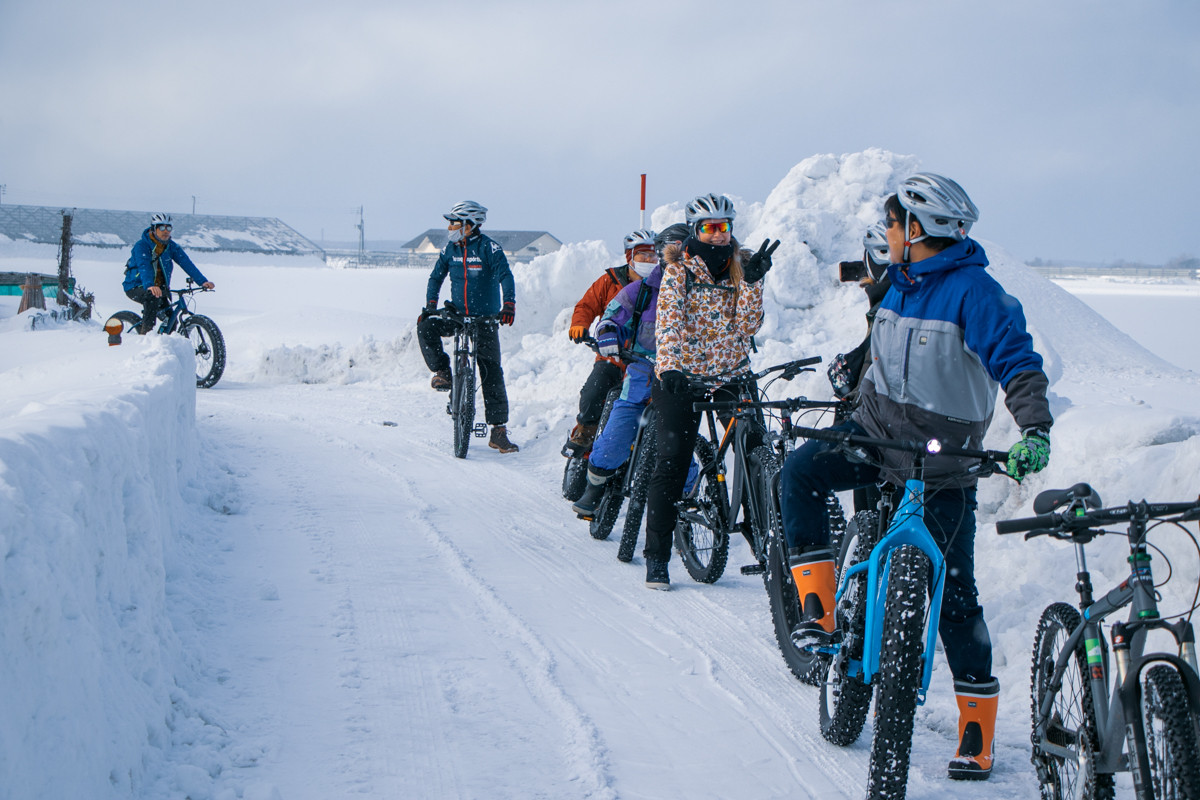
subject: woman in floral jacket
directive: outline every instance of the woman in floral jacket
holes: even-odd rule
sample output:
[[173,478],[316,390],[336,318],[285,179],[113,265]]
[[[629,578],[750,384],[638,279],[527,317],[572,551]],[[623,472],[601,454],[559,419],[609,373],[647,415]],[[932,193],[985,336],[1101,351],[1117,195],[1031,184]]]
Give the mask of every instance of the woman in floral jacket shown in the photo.
[[[646,544],[647,588],[669,589],[668,563],[677,515],[675,504],[682,495],[700,421],[692,405],[704,399],[705,391],[689,384],[689,376],[723,380],[727,384],[749,371],[751,340],[763,320],[761,280],[771,265],[771,255],[778,243],[768,249],[766,241],[757,253],[741,250],[731,232],[736,211],[726,196],[707,194],[696,198],[686,206],[686,220],[693,232],[683,243],[666,248],[656,317],[657,365],[651,400],[658,409],[658,459],[648,487]],[[716,399],[736,399],[736,390],[723,385],[713,393]]]

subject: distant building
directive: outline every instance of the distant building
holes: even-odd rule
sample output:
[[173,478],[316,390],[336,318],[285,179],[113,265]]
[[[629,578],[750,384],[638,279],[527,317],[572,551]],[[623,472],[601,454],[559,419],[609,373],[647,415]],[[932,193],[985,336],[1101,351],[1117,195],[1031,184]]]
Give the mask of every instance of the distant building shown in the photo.
[[[0,242],[6,240],[57,245],[61,238],[63,210],[72,212],[72,242],[77,246],[130,249],[150,223],[151,211],[125,211],[2,204],[0,208]],[[182,214],[173,214],[173,239],[189,251],[223,251],[277,255],[323,256],[322,249],[277,218]]]
[[[498,231],[484,228],[482,232],[501,246],[510,261],[527,262],[538,256],[557,251],[564,244],[546,231]],[[427,230],[415,238],[403,244],[402,248],[413,253],[435,255],[441,251],[448,241],[448,231],[444,227]]]

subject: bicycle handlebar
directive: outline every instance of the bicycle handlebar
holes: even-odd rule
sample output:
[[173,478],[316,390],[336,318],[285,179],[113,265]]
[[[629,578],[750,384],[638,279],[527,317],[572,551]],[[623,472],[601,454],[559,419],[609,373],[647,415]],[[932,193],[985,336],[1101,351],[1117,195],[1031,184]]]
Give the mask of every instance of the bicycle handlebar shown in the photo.
[[798,426],[792,426],[791,436],[816,439],[846,446],[857,446],[897,450],[925,456],[940,455],[975,459],[994,468],[1002,474],[1008,474],[1002,467],[1007,461],[1008,455],[1007,451],[943,447],[939,440],[932,439],[925,442],[884,439],[880,439],[847,432]]
[[698,402],[693,404],[693,410],[698,411],[714,410],[715,411],[759,408],[764,409],[776,409],[790,411],[821,408],[834,409],[846,405],[845,401],[816,401],[801,397],[776,401],[728,401]]
[[461,324],[465,324],[472,321],[491,320],[498,320],[500,316],[496,314],[486,315],[465,315],[447,299],[441,309],[436,309],[428,314],[432,317],[439,317],[443,319]]
[[[1128,523],[1135,518],[1152,519],[1172,519],[1179,522],[1200,520],[1200,501],[1149,503],[1144,500],[1140,502],[1129,501],[1126,505],[1088,510],[1073,506],[1063,511],[1040,514],[1033,517],[1011,519],[996,522],[997,533],[1004,534],[1027,532],[1027,539],[1042,535],[1050,535],[1059,538],[1069,539],[1080,533],[1098,528],[1104,525]],[[1069,493],[1074,490],[1052,490],[1057,493]]]
[[[655,362],[653,358],[648,357],[626,348],[622,346],[618,346],[618,358],[625,361],[635,361],[654,366]],[[599,349],[599,345],[596,339],[590,336],[586,336],[577,342],[583,344],[593,351],[598,355],[602,355]],[[603,356],[608,359],[611,356]]]

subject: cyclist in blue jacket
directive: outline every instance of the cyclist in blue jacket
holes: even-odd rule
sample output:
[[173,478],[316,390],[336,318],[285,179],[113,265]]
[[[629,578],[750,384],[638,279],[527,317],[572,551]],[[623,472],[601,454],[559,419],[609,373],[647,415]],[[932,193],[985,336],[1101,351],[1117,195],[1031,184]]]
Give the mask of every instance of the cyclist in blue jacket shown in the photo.
[[[1047,399],[1048,381],[1026,328],[1022,307],[984,270],[989,262],[982,247],[967,235],[979,211],[957,182],[929,172],[910,176],[884,204],[892,287],[881,302],[871,329],[871,362],[859,386],[859,403],[849,421],[836,428],[877,438],[916,441],[936,439],[953,448],[979,449],[994,412],[997,388],[1004,387],[1006,405],[1021,430],[1022,439],[1009,450],[1008,472],[1018,479],[1045,467],[1050,453],[1049,431],[1053,422]],[[949,778],[984,779],[990,776],[999,685],[992,673],[992,648],[974,578],[976,479],[964,471],[967,461],[947,456],[930,456],[926,462],[925,523],[945,554],[947,572],[939,627],[960,710],[958,751],[949,766]],[[834,555],[830,550],[826,494],[871,485],[881,477],[901,486],[911,466],[912,455],[884,449],[882,468],[851,460],[833,445],[810,439],[787,459],[781,474],[780,497],[790,564],[805,617],[792,636],[799,642],[836,641]]]
[[152,216],[151,224],[133,246],[130,258],[127,262],[122,288],[130,299],[143,305],[142,322],[139,332],[145,334],[152,330],[159,312],[170,306],[170,280],[174,262],[178,263],[193,280],[207,289],[212,289],[216,286],[201,273],[184,251],[182,247],[172,240],[172,224],[170,215],[158,213]]
[[[487,209],[474,201],[462,201],[442,216],[448,221],[449,239],[431,273],[427,286],[426,304],[418,318],[417,337],[424,360],[433,374],[431,385],[437,391],[449,391],[451,384],[450,362],[441,341],[441,337],[453,335],[453,328],[434,314],[442,285],[448,275],[451,283],[451,301],[464,315],[475,316],[499,315],[500,324],[512,325],[515,319],[515,283],[502,247],[479,230],[486,217]],[[508,439],[506,428],[509,412],[497,326],[494,321],[481,325],[476,345],[476,353],[484,399],[486,422],[492,426],[489,446],[504,453],[518,452],[519,448]]]

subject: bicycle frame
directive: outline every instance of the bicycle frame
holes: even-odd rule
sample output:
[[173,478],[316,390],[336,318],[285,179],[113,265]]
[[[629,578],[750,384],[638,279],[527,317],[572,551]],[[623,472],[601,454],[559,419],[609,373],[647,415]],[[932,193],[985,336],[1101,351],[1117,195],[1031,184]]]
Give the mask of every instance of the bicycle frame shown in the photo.
[[854,576],[866,571],[867,611],[865,621],[863,661],[858,664],[852,661],[849,665],[849,674],[856,675],[860,669],[865,683],[869,683],[878,672],[882,637],[879,630],[883,620],[887,594],[887,577],[892,551],[903,545],[912,545],[921,550],[931,562],[933,590],[928,610],[921,686],[918,693],[918,703],[923,705],[931,678],[945,577],[945,559],[924,522],[925,482],[919,478],[906,481],[903,500],[893,514],[885,535],[873,549],[868,559],[847,569],[835,596],[839,602]]
[[[443,317],[451,320],[457,324],[454,334],[454,367],[456,375],[460,370],[467,370],[473,377],[478,375],[477,364],[477,345],[478,327],[489,317],[475,317],[450,315]],[[462,387],[462,381],[454,380],[449,404],[453,414],[457,414],[462,400],[458,395]],[[477,438],[487,437],[487,423],[472,423],[472,433]],[[476,391],[477,382],[472,380],[472,392]]]
[[[1129,532],[1131,573],[1128,579],[1094,602],[1084,549],[1086,542],[1075,541],[1078,587],[1082,611],[1080,624],[1068,637],[1056,661],[1046,696],[1042,701],[1034,732],[1035,745],[1046,754],[1075,760],[1078,754],[1049,740],[1050,715],[1076,648],[1083,641],[1088,664],[1088,676],[1097,731],[1096,773],[1132,772],[1137,797],[1152,800],[1152,780],[1140,707],[1142,696],[1141,674],[1148,665],[1165,662],[1173,666],[1182,678],[1194,715],[1200,708],[1200,689],[1191,624],[1183,618],[1172,624],[1160,619],[1149,556],[1145,541],[1147,516],[1137,514],[1136,504],[1130,504]],[[1117,669],[1109,690],[1109,665],[1103,646],[1102,620],[1128,605],[1130,609],[1128,622],[1113,623],[1113,651]],[[1163,652],[1144,653],[1146,633],[1156,628],[1170,632],[1180,647],[1180,655]]]

